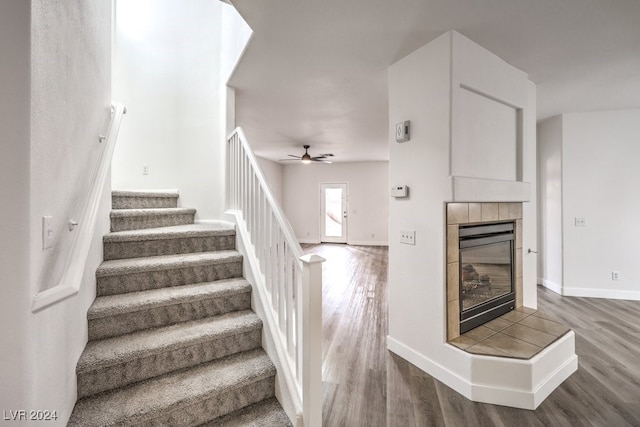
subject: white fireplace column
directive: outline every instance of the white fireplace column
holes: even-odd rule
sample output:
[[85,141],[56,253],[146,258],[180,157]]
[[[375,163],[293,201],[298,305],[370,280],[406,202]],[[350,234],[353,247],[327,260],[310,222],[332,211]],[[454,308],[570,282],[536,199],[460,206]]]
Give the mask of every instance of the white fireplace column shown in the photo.
[[[389,67],[390,185],[410,187],[409,197],[390,199],[389,324],[388,348],[472,400],[533,409],[558,385],[575,370],[577,364],[572,333],[529,361],[501,360],[495,357],[471,355],[447,344],[447,231],[446,204],[452,202],[475,203],[517,203],[522,205],[522,305],[536,310],[536,255],[527,251],[536,249],[535,85],[529,81],[526,73],[516,69],[493,54],[455,31],[451,30]],[[400,143],[395,140],[395,125],[408,120],[411,126],[409,140]],[[415,231],[414,245],[400,243],[401,231]],[[498,372],[497,380],[487,380],[493,371]],[[505,372],[510,372],[509,378],[501,382]]]

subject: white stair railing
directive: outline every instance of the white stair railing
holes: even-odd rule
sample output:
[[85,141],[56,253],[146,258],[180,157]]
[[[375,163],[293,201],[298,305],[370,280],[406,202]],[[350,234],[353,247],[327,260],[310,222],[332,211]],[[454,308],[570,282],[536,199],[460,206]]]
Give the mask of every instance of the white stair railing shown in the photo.
[[75,295],[79,292],[98,216],[104,188],[108,178],[112,159],[121,123],[126,110],[124,104],[113,104],[110,113],[111,117],[107,135],[97,137],[99,142],[103,147],[91,179],[91,183],[84,204],[80,220],[69,219],[69,230],[73,231],[70,254],[61,261],[65,263],[61,277],[48,288],[39,292],[34,296],[31,309],[34,313],[47,308]]
[[245,233],[250,243],[246,249],[248,260],[253,265],[255,285],[265,310],[265,327],[271,331],[281,364],[287,372],[283,373],[292,397],[298,419],[306,427],[320,427],[322,423],[322,266],[323,258],[316,255],[304,255],[291,226],[271,190],[241,128],[236,128],[228,138],[227,173],[227,212],[235,216],[239,234]]

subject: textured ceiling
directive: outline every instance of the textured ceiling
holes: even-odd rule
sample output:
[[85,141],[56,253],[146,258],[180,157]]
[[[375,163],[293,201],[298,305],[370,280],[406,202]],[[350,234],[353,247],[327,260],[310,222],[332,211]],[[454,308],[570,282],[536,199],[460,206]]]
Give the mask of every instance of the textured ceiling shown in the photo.
[[257,155],[274,160],[303,152],[302,144],[310,144],[310,154],[333,153],[336,161],[388,160],[388,112],[387,67],[452,28],[529,74],[538,91],[538,120],[562,113],[629,108],[640,108],[640,0],[271,0],[231,0],[234,5],[254,31],[253,38],[229,83],[237,89],[236,110],[237,123],[243,127]]

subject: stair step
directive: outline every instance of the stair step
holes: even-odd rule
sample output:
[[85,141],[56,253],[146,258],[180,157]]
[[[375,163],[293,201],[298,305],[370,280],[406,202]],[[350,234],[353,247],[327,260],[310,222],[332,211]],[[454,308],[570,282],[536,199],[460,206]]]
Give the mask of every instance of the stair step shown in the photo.
[[202,282],[210,282],[218,280],[240,277],[242,276],[242,255],[234,250],[222,251],[149,257],[106,261],[101,264],[96,271],[97,285],[97,296],[102,296],[175,286],[179,286]]
[[161,191],[141,191],[131,190],[129,191],[121,190],[112,191],[112,209],[129,209],[152,208],[176,208],[179,195],[177,190]]
[[188,253],[235,249],[235,230],[232,225],[222,224],[189,224],[169,227],[151,228],[113,232],[104,236],[104,259],[107,260]]
[[125,388],[118,389],[79,400],[72,413],[68,426],[143,425],[197,425],[225,415],[246,406],[274,396],[275,390],[275,368],[264,351],[260,349],[256,349],[204,364],[188,369],[163,375]]
[[78,396],[83,397],[135,383],[170,372],[190,367],[241,352],[260,347],[262,322],[256,314],[249,310],[245,310],[159,328],[146,330],[111,338],[89,342],[79,360],[76,369],[78,380]]
[[228,312],[249,309],[251,302],[251,286],[244,278],[239,278],[150,290],[114,295],[97,297],[87,312],[89,340],[103,339],[150,328],[165,326],[170,324],[200,319],[209,316],[221,315]]
[[272,427],[289,427],[293,425],[275,397],[254,404],[239,410],[220,418],[201,425],[200,427],[263,427],[267,426]]
[[193,224],[196,210],[189,208],[154,208],[152,209],[121,209],[111,211],[110,215],[112,232],[140,229],[163,227],[189,224]]

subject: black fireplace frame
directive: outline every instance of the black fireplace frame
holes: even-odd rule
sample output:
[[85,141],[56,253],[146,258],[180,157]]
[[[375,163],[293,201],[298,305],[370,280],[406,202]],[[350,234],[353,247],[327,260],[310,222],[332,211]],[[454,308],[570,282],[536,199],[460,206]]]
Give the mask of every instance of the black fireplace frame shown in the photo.
[[462,259],[464,249],[497,243],[509,242],[511,258],[511,292],[491,299],[468,309],[463,309],[463,298],[460,296],[460,335],[509,312],[515,308],[515,289],[516,285],[515,270],[516,259],[515,254],[515,221],[503,222],[461,225],[459,227],[459,292],[462,297],[463,276],[462,271],[463,264]]

